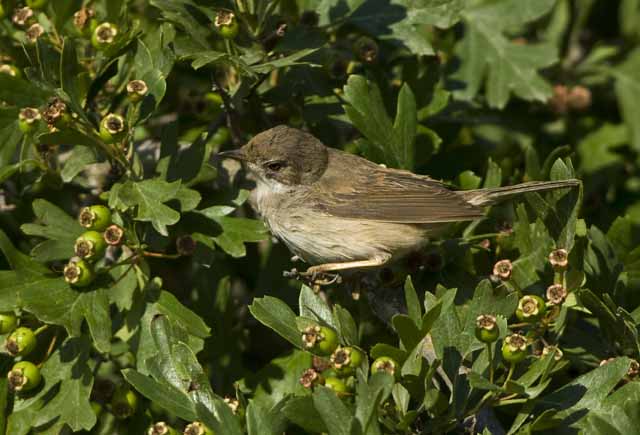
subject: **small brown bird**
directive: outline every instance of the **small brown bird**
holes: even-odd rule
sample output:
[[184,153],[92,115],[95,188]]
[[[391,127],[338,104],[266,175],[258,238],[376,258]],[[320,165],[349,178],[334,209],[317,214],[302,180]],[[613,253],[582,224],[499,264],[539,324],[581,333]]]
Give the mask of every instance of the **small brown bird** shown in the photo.
[[358,268],[379,267],[420,248],[437,235],[450,223],[477,219],[484,216],[483,207],[522,193],[574,187],[580,184],[578,180],[524,183],[515,186],[454,192],[438,181],[403,170],[387,168],[355,155],[327,147],[309,133],[285,126],[278,126],[257,135],[240,149],[218,153],[222,157],[229,157],[243,162],[256,181],[251,203],[264,220],[273,234],[285,243],[294,254],[312,266],[303,274],[311,276],[327,272]]

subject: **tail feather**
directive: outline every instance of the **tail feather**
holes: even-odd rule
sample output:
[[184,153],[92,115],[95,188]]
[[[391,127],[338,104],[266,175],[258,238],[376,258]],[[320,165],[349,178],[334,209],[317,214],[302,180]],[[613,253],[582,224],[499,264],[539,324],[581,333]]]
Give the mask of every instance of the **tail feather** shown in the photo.
[[539,192],[565,188],[572,188],[580,185],[580,181],[576,179],[568,179],[570,180],[552,181],[536,181],[528,182],[512,186],[508,186],[496,188],[479,189],[467,191],[458,192],[470,203],[477,206],[488,206],[524,193]]

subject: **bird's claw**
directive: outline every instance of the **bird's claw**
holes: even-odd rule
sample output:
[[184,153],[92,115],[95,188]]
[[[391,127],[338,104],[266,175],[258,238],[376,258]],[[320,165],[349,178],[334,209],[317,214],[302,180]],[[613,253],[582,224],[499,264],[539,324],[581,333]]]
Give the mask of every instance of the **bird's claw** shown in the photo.
[[305,282],[314,287],[319,286],[327,286],[335,283],[340,284],[342,281],[342,277],[338,273],[332,274],[315,271],[310,268],[307,271],[301,272],[294,268],[289,271],[283,271],[283,277],[290,278]]

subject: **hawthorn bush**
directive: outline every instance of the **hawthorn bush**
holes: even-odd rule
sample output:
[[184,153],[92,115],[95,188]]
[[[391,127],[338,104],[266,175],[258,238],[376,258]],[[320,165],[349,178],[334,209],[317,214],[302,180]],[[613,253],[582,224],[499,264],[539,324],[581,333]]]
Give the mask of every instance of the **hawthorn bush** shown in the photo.
[[[640,428],[640,339],[640,2],[636,0],[210,0],[1,0],[0,5],[0,361],[0,431],[11,435],[72,433],[121,434],[304,434],[549,433],[632,434]],[[308,130],[328,145],[362,155],[374,161],[442,179],[460,189],[507,185],[529,180],[582,178],[582,188],[531,195],[491,209],[485,219],[453,226],[447,236],[392,267],[316,288],[282,276],[293,267],[288,250],[270,235],[246,204],[252,186],[236,163],[214,159],[215,152],[240,146],[257,133],[280,123]]]

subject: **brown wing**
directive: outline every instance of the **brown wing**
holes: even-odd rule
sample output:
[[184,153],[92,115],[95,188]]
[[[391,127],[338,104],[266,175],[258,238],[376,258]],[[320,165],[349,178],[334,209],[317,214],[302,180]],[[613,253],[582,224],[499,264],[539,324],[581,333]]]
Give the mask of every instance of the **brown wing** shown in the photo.
[[[400,223],[412,223],[417,224],[471,220],[484,216],[483,209],[469,203],[459,194],[448,189],[440,182],[405,171],[384,168],[358,157],[332,150],[330,157],[329,167],[317,183],[315,194],[323,196],[318,208],[327,213],[338,217]],[[355,166],[363,170],[354,171]]]

